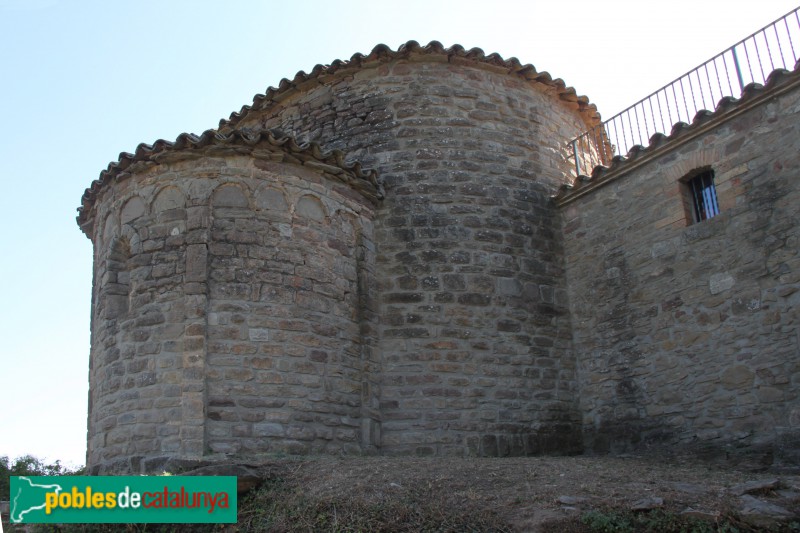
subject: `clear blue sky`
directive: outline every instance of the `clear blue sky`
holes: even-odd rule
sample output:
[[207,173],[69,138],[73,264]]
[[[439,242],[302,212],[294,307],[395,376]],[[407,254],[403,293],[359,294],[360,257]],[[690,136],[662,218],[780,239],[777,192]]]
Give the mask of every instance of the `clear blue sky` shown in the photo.
[[379,42],[395,47],[411,39],[475,47],[533,64],[588,95],[606,118],[795,7],[797,0],[611,1],[459,1],[345,2],[325,1],[283,2],[179,0],[161,1],[0,0],[0,112],[5,124],[0,130],[0,254],[0,369],[0,455],[32,454],[82,465],[85,452],[92,248],[73,220],[83,191],[120,152],[134,150],[138,143],[209,129],[284,77],[360,52],[367,53]]

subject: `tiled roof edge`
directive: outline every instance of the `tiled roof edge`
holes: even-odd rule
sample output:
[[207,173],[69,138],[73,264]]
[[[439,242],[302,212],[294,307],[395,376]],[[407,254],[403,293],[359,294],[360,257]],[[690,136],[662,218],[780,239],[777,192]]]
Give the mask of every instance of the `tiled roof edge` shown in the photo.
[[151,145],[143,143],[138,146],[133,154],[122,152],[117,162],[112,162],[85,191],[81,199],[81,205],[78,209],[77,223],[85,232],[92,206],[100,190],[109,182],[120,177],[124,177],[132,165],[139,163],[156,163],[166,153],[185,153],[188,155],[212,148],[234,147],[248,151],[266,145],[272,152],[283,152],[284,160],[304,164],[309,161],[318,163],[309,166],[324,170],[339,180],[355,189],[374,203],[384,198],[384,190],[375,170],[364,170],[359,162],[345,163],[345,153],[339,150],[325,151],[316,143],[298,144],[293,137],[286,136],[277,131],[244,129],[222,134],[216,130],[208,130],[200,135],[181,133],[174,142],[159,139]]
[[800,82],[800,61],[792,71],[777,69],[771,72],[764,84],[750,83],[744,89],[739,99],[729,96],[721,98],[714,111],[702,110],[697,113],[690,124],[679,122],[673,126],[669,135],[657,133],[650,138],[648,146],[634,145],[625,156],[618,155],[613,157],[610,166],[596,165],[589,176],[585,175],[578,176],[572,184],[563,184],[553,199],[557,204],[563,204],[610,180],[647,156],[682,139],[695,132],[711,121],[737,109],[745,107],[755,99],[767,95],[774,90],[792,82]]
[[532,64],[523,64],[515,57],[505,59],[497,53],[486,55],[481,48],[466,49],[458,44],[445,48],[439,41],[433,41],[422,47],[417,41],[411,40],[402,45],[395,51],[385,44],[378,44],[367,56],[357,52],[348,60],[335,60],[329,65],[318,64],[308,73],[301,70],[290,80],[283,78],[276,87],[268,87],[264,94],[258,94],[254,96],[252,105],[243,106],[239,112],[232,113],[228,119],[221,119],[219,129],[233,128],[252,112],[267,108],[272,103],[280,100],[289,92],[302,84],[349,69],[359,69],[400,59],[406,59],[413,55],[446,55],[449,61],[455,58],[470,60],[476,63],[503,69],[528,81],[542,83],[555,89],[560,99],[577,105],[579,111],[584,114],[586,123],[595,126],[601,119],[596,107],[586,96],[579,96],[574,88],[567,86],[561,78],[554,79],[547,71],[538,72]]

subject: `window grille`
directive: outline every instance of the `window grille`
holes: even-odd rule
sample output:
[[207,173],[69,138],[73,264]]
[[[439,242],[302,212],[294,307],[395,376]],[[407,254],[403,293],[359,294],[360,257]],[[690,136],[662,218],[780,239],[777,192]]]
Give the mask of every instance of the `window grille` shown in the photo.
[[708,170],[688,180],[687,184],[693,209],[694,221],[699,222],[713,217],[720,213],[714,181],[714,174],[713,170]]

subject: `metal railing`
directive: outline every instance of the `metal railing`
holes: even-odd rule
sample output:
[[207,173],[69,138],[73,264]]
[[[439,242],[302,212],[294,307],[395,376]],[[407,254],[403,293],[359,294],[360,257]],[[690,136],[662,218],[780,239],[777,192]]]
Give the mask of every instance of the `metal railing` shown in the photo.
[[589,174],[596,165],[609,165],[616,154],[626,154],[635,146],[647,146],[655,133],[668,134],[678,122],[690,123],[700,110],[714,110],[722,98],[736,96],[740,97],[746,86],[752,83],[764,84],[770,73],[779,68],[790,70],[795,68],[800,48],[800,20],[799,7],[744,39],[616,115],[571,141],[572,153],[576,175]]

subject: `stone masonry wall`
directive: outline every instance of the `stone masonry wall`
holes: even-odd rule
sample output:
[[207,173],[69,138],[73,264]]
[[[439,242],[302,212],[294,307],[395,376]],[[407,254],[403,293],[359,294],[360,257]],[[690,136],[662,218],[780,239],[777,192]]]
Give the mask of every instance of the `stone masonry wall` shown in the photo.
[[362,441],[362,425],[369,426],[369,417],[362,420],[362,389],[369,388],[369,375],[362,358],[361,304],[375,262],[371,205],[357,194],[344,194],[331,186],[331,181],[310,171],[290,173],[268,162],[244,163],[236,172],[226,171],[224,183],[212,193],[208,273],[209,293],[207,382],[208,386],[208,446],[211,452],[244,456],[270,452],[309,453],[360,453],[369,449],[371,443]]
[[135,178],[119,182],[114,191],[106,190],[98,202],[94,228],[95,270],[93,300],[87,464],[94,467],[138,471],[140,458],[162,454],[189,455],[202,453],[204,417],[202,337],[206,303],[203,291],[185,283],[187,251],[193,242],[205,242],[193,231],[193,208],[185,192],[168,182],[160,171],[144,171]]
[[[377,47],[371,55],[299,76],[217,131],[141,146],[109,167],[85,194],[78,223],[95,244],[87,463],[92,473],[159,471],[168,460],[256,459],[270,453],[362,453],[487,456],[622,451],[659,444],[697,446],[717,452],[760,451],[765,459],[800,460],[800,190],[800,76],[787,72],[672,135],[552,197],[573,173],[568,142],[588,126],[587,103],[533,68],[472,51],[410,45],[394,54]],[[699,169],[713,169],[721,214],[694,224],[686,179]],[[336,154],[322,152],[320,145],[377,170],[382,181]],[[276,131],[320,144],[300,146]]]
[[196,459],[235,453],[242,456],[271,452],[362,452],[362,427],[370,428],[369,417],[362,414],[361,393],[370,383],[362,361],[359,301],[366,309],[375,260],[371,202],[326,173],[337,169],[316,170],[282,162],[267,150],[256,157],[238,155],[235,148],[217,154],[139,166],[100,193],[94,204],[92,239],[95,245],[95,267],[87,463],[94,473],[154,471],[168,458]]
[[[798,446],[797,432],[800,427],[800,211],[800,93],[796,78],[782,94],[768,94],[741,102],[708,123],[698,135],[676,140],[644,160],[621,164],[606,184],[562,205],[569,295],[580,383],[584,441],[588,451],[620,451],[653,444],[678,444],[731,452],[741,449],[765,452],[764,460]],[[689,192],[680,179],[705,166],[714,170],[721,214],[696,224],[685,207]]]
[[465,61],[457,63],[436,55],[387,62],[339,74],[298,91],[250,115],[236,127],[277,128],[298,138],[345,150],[351,158],[377,169],[386,186],[386,197],[376,218],[376,236],[380,326],[372,345],[371,360],[380,362],[381,386],[369,404],[381,416],[380,450],[384,453],[515,455],[545,451],[571,452],[579,448],[576,378],[570,344],[571,337],[557,213],[548,199],[572,168],[566,159],[567,141],[586,127],[580,114],[545,85],[527,82],[508,72]]

